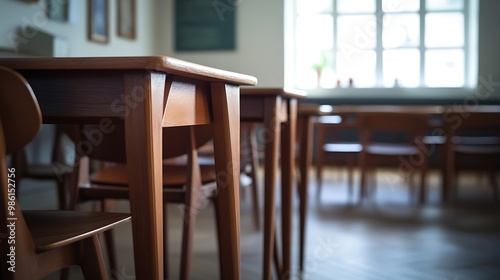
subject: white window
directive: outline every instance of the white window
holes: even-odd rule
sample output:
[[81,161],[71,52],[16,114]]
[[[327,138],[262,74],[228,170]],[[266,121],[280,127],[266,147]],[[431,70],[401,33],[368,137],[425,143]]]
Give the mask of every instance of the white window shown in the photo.
[[469,26],[477,26],[470,21],[477,18],[471,15],[469,0],[294,0],[293,33],[293,72],[290,73],[295,87],[304,89],[344,87],[375,88],[409,87],[460,88],[466,87],[474,74],[470,71],[472,51],[469,45],[475,39]]

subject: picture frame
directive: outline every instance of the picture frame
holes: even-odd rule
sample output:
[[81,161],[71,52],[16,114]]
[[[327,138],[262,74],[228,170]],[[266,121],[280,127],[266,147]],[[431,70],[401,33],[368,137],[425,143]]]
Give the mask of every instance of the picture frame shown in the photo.
[[51,20],[53,20],[63,22],[68,22],[69,20],[69,9],[70,1],[68,0],[46,0],[46,9],[47,17]]
[[109,42],[109,0],[88,0],[88,40],[95,42],[105,44]]
[[121,37],[131,39],[136,39],[136,0],[117,0],[118,8],[117,18],[118,20],[117,25],[118,31],[118,35]]

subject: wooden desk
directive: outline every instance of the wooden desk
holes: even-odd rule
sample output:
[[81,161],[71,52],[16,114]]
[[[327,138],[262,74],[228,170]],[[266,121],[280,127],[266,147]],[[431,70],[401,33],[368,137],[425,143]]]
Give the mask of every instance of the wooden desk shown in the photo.
[[194,64],[167,57],[101,57],[97,58],[36,58],[0,59],[0,65],[19,71],[30,83],[39,102],[45,123],[98,123],[101,129],[95,132],[95,143],[79,142],[76,147],[84,151],[99,143],[99,138],[112,128],[112,121],[124,122],[127,159],[130,176],[130,198],[134,244],[134,256],[137,279],[163,279],[162,164],[162,127],[213,123],[214,133],[214,149],[217,175],[219,216],[221,225],[219,233],[221,239],[227,241],[220,244],[220,256],[225,268],[221,271],[222,279],[240,279],[240,257],[239,238],[240,234],[239,183],[239,85],[256,85],[255,77],[228,72]]
[[284,279],[290,275],[291,258],[292,208],[292,185],[294,165],[294,153],[297,113],[297,99],[305,97],[307,93],[300,91],[285,90],[281,88],[241,88],[241,122],[259,122],[264,124],[263,137],[265,148],[265,173],[264,186],[265,190],[264,219],[264,246],[263,269],[263,279],[271,279],[275,228],[275,195],[276,173],[278,162],[278,146],[281,141],[282,195],[281,199],[282,219],[282,267],[278,268],[279,279]]

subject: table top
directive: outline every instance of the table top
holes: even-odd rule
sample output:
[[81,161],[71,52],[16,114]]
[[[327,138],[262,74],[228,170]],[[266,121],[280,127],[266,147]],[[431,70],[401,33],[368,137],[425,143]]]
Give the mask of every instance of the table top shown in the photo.
[[242,96],[249,95],[247,96],[256,95],[273,95],[280,96],[288,98],[304,98],[307,96],[307,92],[300,90],[275,87],[243,87],[239,90]]
[[138,57],[79,57],[57,58],[0,58],[0,65],[17,70],[140,70],[154,70],[170,74],[179,75],[206,81],[222,81],[242,85],[254,85],[258,82],[255,77],[209,67],[165,56],[142,56]]
[[308,116],[318,116],[331,115],[333,110],[331,105],[321,105],[313,103],[300,103],[298,107],[298,113],[299,115]]
[[340,113],[402,113],[411,113],[434,114],[442,114],[444,111],[444,107],[436,105],[409,106],[403,105],[366,105],[346,106],[332,106],[331,114]]

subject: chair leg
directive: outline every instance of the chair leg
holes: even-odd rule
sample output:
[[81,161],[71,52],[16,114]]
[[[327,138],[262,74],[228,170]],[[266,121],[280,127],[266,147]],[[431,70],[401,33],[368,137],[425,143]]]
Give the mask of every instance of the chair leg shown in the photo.
[[322,183],[323,174],[324,156],[325,152],[324,152],[323,148],[325,141],[325,129],[318,127],[318,132],[316,146],[316,173],[317,187],[317,191],[318,197],[321,193]]
[[497,202],[499,201],[499,196],[498,183],[496,179],[496,174],[494,165],[495,163],[493,162],[490,164],[491,168],[489,174],[489,178],[492,189],[493,189],[494,201]]
[[[116,252],[115,244],[114,240],[113,229],[109,229],[111,230],[108,230],[103,233],[106,245],[106,249],[107,251],[110,270],[113,272],[117,272],[119,271],[117,263]],[[110,205],[108,205],[106,200],[101,200],[101,210],[103,211],[107,211],[110,207]]]
[[101,251],[98,235],[95,235],[91,237],[83,240],[81,244],[80,265],[85,279],[107,279],[107,276],[103,257]]
[[195,147],[195,142],[193,128],[191,128],[190,138],[191,148],[188,152],[188,179],[186,189],[186,199],[184,207],[184,220],[182,246],[181,261],[180,279],[189,279],[189,270],[191,257],[193,233],[196,219],[197,212],[199,208],[198,204],[201,185],[201,173],[197,158],[197,151]]
[[287,273],[285,272],[283,272],[281,267],[280,264],[281,264],[280,257],[279,253],[280,251],[277,244],[278,238],[277,232],[275,230],[274,241],[274,249],[273,256],[274,264],[276,271],[279,276],[278,278],[281,278],[283,273]]
[[367,155],[363,153],[362,152],[360,160],[361,174],[360,186],[359,197],[359,203],[362,203],[366,195],[366,188],[368,177],[368,172]]
[[354,158],[353,154],[347,154],[347,163],[348,181],[348,186],[349,196],[352,196],[353,192],[353,172]]
[[225,241],[221,240],[220,229],[218,229],[224,225],[221,224],[221,220],[219,216],[220,215],[220,211],[218,207],[217,195],[214,195],[211,199],[214,205],[215,223],[216,232],[219,257],[219,271],[221,274],[223,267],[223,259],[221,253],[220,255],[221,249],[221,243]]
[[250,174],[252,181],[251,189],[252,193],[253,213],[253,217],[254,225],[256,230],[260,230],[260,213],[258,187],[259,186],[258,181],[258,175],[257,177],[259,162],[258,151],[257,140],[254,126],[252,126],[249,132],[250,146],[251,144],[250,155],[251,165],[252,165]]
[[104,237],[106,245],[106,248],[108,256],[110,270],[113,272],[115,271],[119,271],[118,268],[116,258],[116,250],[114,240],[113,230],[111,229],[104,232]]
[[428,162],[427,157],[426,155],[422,153],[422,158],[424,159],[421,168],[420,188],[419,204],[421,205],[425,204],[426,200],[427,191],[426,186],[426,177],[428,166]]
[[69,280],[70,270],[70,268],[63,268],[62,270],[61,268],[60,280]]
[[66,210],[68,209],[67,196],[66,186],[67,184],[66,180],[59,181],[59,179],[57,183],[58,195],[58,199],[59,209],[62,210]]

